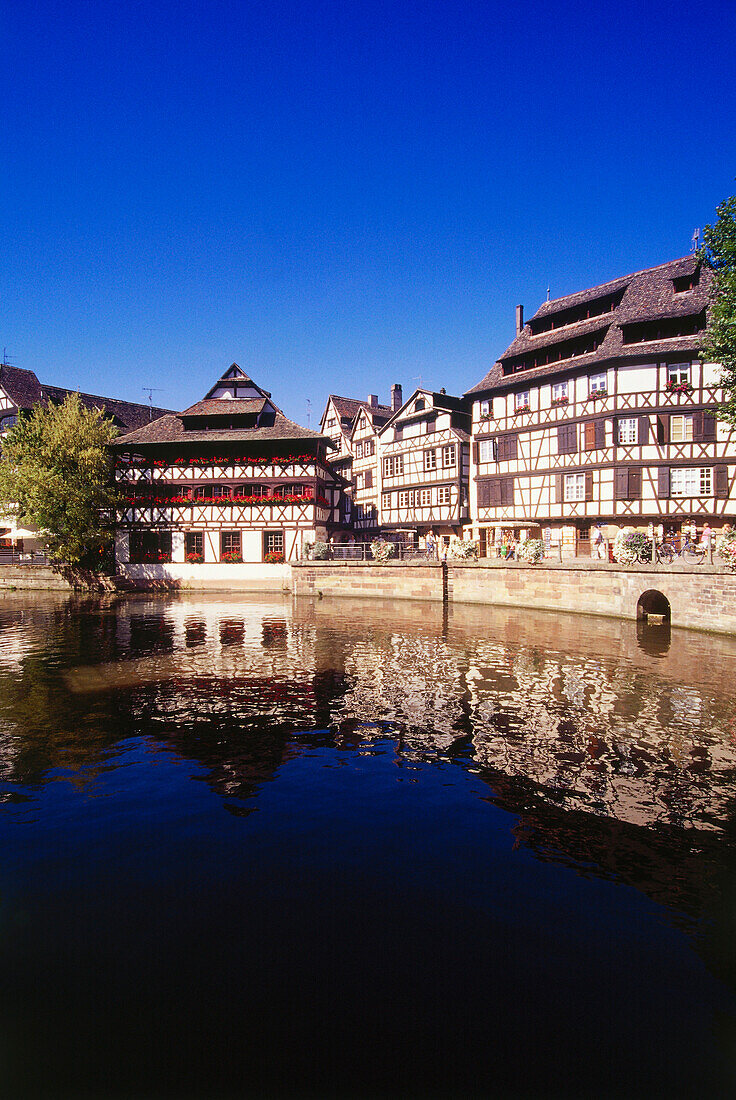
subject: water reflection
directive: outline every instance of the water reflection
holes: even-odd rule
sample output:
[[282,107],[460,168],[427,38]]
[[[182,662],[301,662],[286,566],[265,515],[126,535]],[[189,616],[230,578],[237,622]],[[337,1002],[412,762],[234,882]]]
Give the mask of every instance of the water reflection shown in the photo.
[[[237,959],[243,991],[260,982],[254,1005],[271,1005],[273,1034],[280,1034],[290,997],[331,1037],[340,1026],[335,989],[345,989],[345,1020],[372,988],[374,959],[385,967],[368,1014],[393,1026],[380,1034],[382,1050],[397,1029],[421,1048],[419,1093],[431,1086],[436,1042],[423,1044],[411,1021],[464,1052],[446,1073],[469,1096],[492,1033],[523,1061],[519,1036],[552,1028],[545,1054],[549,1064],[566,1065],[565,1090],[573,1089],[581,1044],[597,1050],[599,1034],[576,1004],[568,1058],[559,1052],[558,992],[580,968],[570,1000],[599,997],[614,1060],[628,1029],[628,975],[622,982],[618,1023],[608,1005],[617,963],[609,961],[604,982],[583,974],[582,957],[596,966],[605,947],[564,931],[585,913],[594,927],[617,921],[635,937],[657,904],[672,927],[685,929],[712,973],[733,984],[734,797],[736,793],[736,705],[731,694],[736,640],[588,618],[484,608],[321,600],[199,598],[84,601],[2,594],[0,603],[0,825],[40,830],[44,797],[64,806],[53,826],[61,835],[75,812],[85,824],[64,866],[87,865],[98,847],[110,847],[91,877],[123,874],[123,904],[138,912],[146,938],[152,913],[164,913],[166,940],[193,909],[191,936],[220,978],[200,978],[195,1001],[218,1004],[248,927],[261,955]],[[315,975],[290,983],[309,963],[346,938],[351,953],[321,962],[339,973],[318,1012],[307,996]],[[642,905],[627,925],[631,900],[575,893],[568,880],[605,889],[633,888]],[[654,981],[635,986],[645,1015],[667,1010],[669,991],[657,1007],[644,1000],[672,968],[668,954]],[[709,990],[702,1028],[710,1034],[733,1006]],[[534,970],[549,968],[549,985],[535,985],[535,1002],[517,995]],[[668,1044],[669,1088],[679,1080],[681,1036]],[[385,795],[385,783],[418,792],[404,796],[401,813]],[[647,966],[665,936],[659,922],[647,941]],[[676,964],[692,983],[708,984],[680,953]],[[652,1055],[648,1090],[656,1091],[663,1065]],[[219,846],[219,876],[211,893],[204,886]],[[11,843],[0,871],[12,895]],[[433,1003],[437,966],[449,1000]],[[49,888],[54,860],[30,879]],[[211,915],[225,891],[234,916]],[[24,959],[11,934],[2,957]],[[86,913],[79,927],[100,927],[98,912]],[[279,927],[293,908],[299,927]],[[216,956],[224,924],[228,950]],[[195,805],[208,824],[194,828]],[[685,980],[679,1012],[692,994]],[[93,897],[118,897],[111,885]],[[423,997],[437,1020],[417,1008]],[[128,847],[114,838],[132,829]],[[150,868],[142,855],[156,845]],[[72,791],[71,810],[60,789]]]

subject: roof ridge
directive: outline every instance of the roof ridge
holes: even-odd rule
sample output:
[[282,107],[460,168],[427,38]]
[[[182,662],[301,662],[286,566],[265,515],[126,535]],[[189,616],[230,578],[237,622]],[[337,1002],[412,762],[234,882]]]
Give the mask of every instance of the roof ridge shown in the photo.
[[595,284],[589,287],[574,291],[556,298],[544,301],[540,307],[553,305],[566,299],[584,293],[588,293],[598,290],[604,290],[614,284],[624,282],[644,274],[657,271],[665,267],[691,259],[696,259],[693,253],[687,255],[674,258],[668,261],[613,278],[599,284]]

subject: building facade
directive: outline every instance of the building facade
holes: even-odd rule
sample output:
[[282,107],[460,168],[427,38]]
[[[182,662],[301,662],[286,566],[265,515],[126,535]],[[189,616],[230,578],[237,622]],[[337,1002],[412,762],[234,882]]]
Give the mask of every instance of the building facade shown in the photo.
[[328,539],[341,522],[342,482],[327,462],[330,440],[287,419],[270,398],[236,363],[231,366],[200,402],[181,413],[168,415],[114,442],[117,482],[126,499],[118,520],[116,559],[119,571],[136,577],[142,567],[182,565],[195,568],[210,566],[288,562],[303,556],[305,544]]
[[410,542],[424,540],[430,531],[449,542],[450,535],[459,535],[469,518],[468,497],[470,418],[462,399],[418,388],[379,432],[380,507],[379,518],[381,529],[386,534],[400,535]]
[[707,323],[709,274],[692,255],[542,305],[526,326],[518,308],[516,338],[483,380],[465,395],[472,404],[472,451],[470,469],[471,528],[485,554],[504,535],[554,537],[571,546],[589,541],[591,525],[600,521],[611,538],[622,526],[646,527],[650,522],[676,535],[686,519],[719,527],[736,515],[733,487],[736,445],[731,427],[717,420],[715,409],[722,396],[718,366],[701,360],[698,340]]

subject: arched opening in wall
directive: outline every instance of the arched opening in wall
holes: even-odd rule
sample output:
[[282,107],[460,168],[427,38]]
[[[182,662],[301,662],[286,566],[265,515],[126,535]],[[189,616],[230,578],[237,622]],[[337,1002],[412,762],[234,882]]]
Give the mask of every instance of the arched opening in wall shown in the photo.
[[657,590],[648,590],[640,596],[637,605],[637,620],[643,619],[652,624],[670,623],[671,611],[670,603],[664,595]]

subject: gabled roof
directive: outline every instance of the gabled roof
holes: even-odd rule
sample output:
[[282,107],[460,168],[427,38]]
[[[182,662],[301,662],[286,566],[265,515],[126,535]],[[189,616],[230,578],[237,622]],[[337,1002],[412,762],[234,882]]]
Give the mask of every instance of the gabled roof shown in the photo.
[[[45,402],[60,404],[69,394],[79,392],[60,387],[41,384],[33,371],[2,364],[0,368],[0,386],[18,409],[29,410],[35,405]],[[87,408],[101,410],[123,430],[132,430],[164,415],[171,410],[140,403],[134,403],[104,396],[78,393],[82,405]]]
[[348,398],[331,394],[328,398],[327,406],[331,401],[341,419],[348,419],[352,422],[363,407],[375,415],[388,418],[392,413],[391,407],[386,405],[370,405],[367,400]]
[[[676,336],[625,344],[623,340],[625,327],[638,323],[662,321],[697,316],[708,309],[711,278],[708,268],[701,268],[698,284],[685,292],[676,292],[673,281],[696,273],[700,264],[696,256],[687,256],[548,302],[544,302],[483,379],[466,394],[479,394],[579,369],[586,370],[615,360],[640,359],[644,356],[677,353],[698,353],[699,335]],[[533,334],[534,323],[583,306],[608,295],[617,303],[612,310],[568,323],[561,317],[561,326]],[[582,349],[587,338],[591,350],[580,350],[567,358],[510,372],[503,368],[569,341],[581,340]]]
[[235,385],[249,386],[253,388],[263,397],[270,398],[271,396],[270,392],[264,390],[254,382],[252,378],[237,364],[233,363],[214,384],[205,396],[205,400],[211,398],[214,392],[224,383],[232,383]]
[[[243,379],[263,396],[256,399],[244,399],[229,397],[212,398],[208,396],[181,413],[170,414],[125,435],[114,441],[115,448],[128,450],[145,445],[220,443],[254,443],[284,440],[322,441],[331,448],[335,445],[320,433],[302,427],[287,418],[267,397],[266,393],[234,363],[209,392],[211,394],[223,380],[239,382]],[[273,409],[273,423],[252,428],[204,427],[188,430],[185,423],[194,417],[204,417],[208,420],[231,419],[241,413],[247,415],[262,411],[267,404],[269,411],[269,421]]]
[[[408,421],[425,418],[435,410],[457,413],[468,418],[468,427],[470,423],[470,413],[466,408],[462,398],[449,395],[443,392],[430,391],[424,388],[417,388],[395,413],[394,412],[381,429],[381,432],[399,420]],[[418,398],[424,398],[430,402],[429,406],[422,410],[406,415]],[[456,429],[461,435],[462,429]]]

